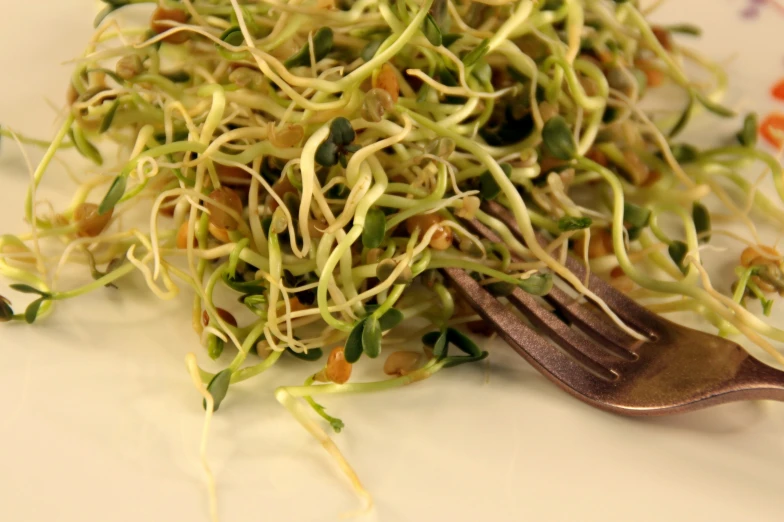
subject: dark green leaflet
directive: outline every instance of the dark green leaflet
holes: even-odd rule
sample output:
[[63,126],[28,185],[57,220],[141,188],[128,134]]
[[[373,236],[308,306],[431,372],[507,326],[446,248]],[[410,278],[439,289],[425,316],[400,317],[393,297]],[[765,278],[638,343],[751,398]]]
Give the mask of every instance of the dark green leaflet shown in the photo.
[[[314,55],[317,62],[324,58],[332,49],[333,45],[333,31],[328,27],[321,28],[313,35]],[[307,42],[300,50],[285,61],[284,64],[287,68],[310,65],[310,46]]]
[[8,286],[14,290],[21,293],[32,294],[36,294],[43,297],[51,297],[51,294],[37,289],[29,285],[23,284],[12,284]]
[[472,340],[466,336],[460,331],[450,327],[451,328],[447,328],[446,335],[448,342],[470,356],[477,356],[481,355],[481,351],[473,340]]
[[244,37],[241,30],[238,26],[232,26],[223,32],[220,37],[220,40],[228,44],[236,47],[244,44]]
[[731,117],[735,116],[735,112],[719,104],[713,102],[701,93],[697,93],[696,96],[697,101],[702,105],[709,111],[721,117]]
[[737,133],[736,137],[741,145],[752,148],[756,146],[757,142],[758,120],[756,113],[750,113],[745,117],[742,129]]
[[668,252],[671,258],[682,272],[685,274],[687,270],[683,262],[688,251],[688,246],[684,242],[680,241],[673,241],[668,248]]
[[446,329],[439,331],[429,332],[422,337],[422,341],[424,344],[433,348],[433,354],[436,358],[440,359],[448,355],[448,343],[447,330]]
[[362,350],[371,358],[377,358],[381,351],[382,330],[378,319],[371,315],[365,320],[365,324],[362,333]]
[[28,324],[33,324],[35,321],[38,315],[40,307],[47,298],[45,297],[40,297],[29,304],[25,312],[25,319]]
[[678,135],[686,126],[691,116],[694,104],[695,98],[693,95],[690,95],[687,105],[676,123],[671,130],[669,134],[669,138],[672,138]]
[[374,57],[378,50],[385,40],[387,38],[377,38],[379,39],[372,40],[364,47],[360,54],[361,58],[366,62],[370,61]]
[[103,158],[98,150],[86,137],[80,127],[75,127],[69,131],[69,135],[77,150],[82,156],[92,161],[99,166],[103,164]]
[[566,216],[558,219],[558,228],[562,231],[572,231],[584,229],[589,228],[593,223],[591,218],[585,217],[578,217]]
[[13,319],[14,313],[9,300],[2,296],[0,296],[0,323],[9,321]]
[[[394,308],[389,308],[379,319],[382,331],[388,330],[398,325],[404,318],[403,313]],[[378,309],[379,305],[367,305],[365,308],[367,314],[369,315],[373,313]]]
[[443,41],[441,31],[436,21],[432,15],[428,14],[424,20],[422,30],[425,36],[432,45],[437,46],[441,46]]
[[572,132],[564,118],[560,116],[555,116],[547,121],[542,130],[542,137],[544,146],[551,156],[563,160],[570,160],[576,157],[577,153],[577,149]]
[[224,347],[224,341],[215,335],[211,335],[208,339],[207,345],[207,349],[208,355],[213,361],[219,358],[223,351]]
[[111,106],[109,110],[102,120],[100,128],[98,133],[104,133],[109,130],[117,110],[120,105],[120,100],[115,100]]
[[553,284],[552,276],[549,274],[534,274],[525,279],[521,279],[518,285],[523,290],[532,295],[541,296],[547,295],[552,288]]
[[365,318],[357,322],[348,337],[344,349],[344,354],[347,362],[354,363],[361,357],[363,350],[362,340],[365,323]]
[[485,286],[485,290],[497,297],[505,297],[513,293],[517,286],[507,282],[503,281],[491,283]]
[[[490,172],[486,171],[479,177],[480,185],[480,195],[482,199],[489,200],[495,199],[500,194],[501,189]],[[512,166],[506,162],[499,165],[507,176],[510,177],[512,172]]]
[[320,359],[323,355],[323,350],[320,348],[314,348],[308,349],[307,353],[303,352],[296,352],[290,349],[291,348],[286,348],[286,352],[302,360],[309,361],[315,361]]
[[[693,203],[692,216],[696,231],[699,234],[710,232],[711,228],[711,220],[710,213],[704,205],[698,202]],[[700,241],[706,243],[710,242],[711,236],[708,234],[700,238]]]
[[488,51],[489,39],[484,39],[477,47],[472,50],[461,59],[466,67],[470,67],[477,63]]
[[696,161],[699,157],[699,150],[694,146],[690,144],[676,144],[671,146],[671,152],[678,163],[684,164]]
[[345,146],[350,144],[354,141],[356,134],[349,120],[344,117],[337,117],[330,123],[330,140],[339,146]]
[[367,212],[362,237],[362,243],[365,248],[377,248],[382,244],[386,234],[386,217],[383,211],[379,209],[372,209]]
[[647,226],[650,218],[651,212],[650,210],[625,201],[624,206],[624,215],[623,219],[625,223],[627,223],[636,228],[643,228]]
[[126,176],[121,174],[116,177],[100,204],[98,212],[101,216],[113,209],[123,196],[125,192],[127,180]]
[[331,141],[324,141],[317,149],[315,156],[315,161],[320,165],[326,167],[331,167],[337,164],[339,160],[339,150],[337,145]]
[[475,362],[480,361],[486,358],[489,354],[488,352],[484,351],[479,354],[480,355],[474,356],[447,357],[445,361],[444,368],[451,368],[463,364]]
[[669,25],[664,28],[671,33],[682,34],[692,36],[700,36],[702,32],[700,28],[696,26],[689,24],[677,24],[673,25]]
[[[232,374],[231,369],[225,369],[215,375],[207,386],[207,390],[213,398],[213,412],[217,411],[220,405],[225,398],[229,387]],[[205,411],[207,407],[207,401],[204,399],[203,404]]]

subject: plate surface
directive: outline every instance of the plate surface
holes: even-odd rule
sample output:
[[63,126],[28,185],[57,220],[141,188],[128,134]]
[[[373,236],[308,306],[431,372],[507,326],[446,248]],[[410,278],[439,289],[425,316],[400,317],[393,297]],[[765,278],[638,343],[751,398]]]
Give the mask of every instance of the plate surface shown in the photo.
[[[443,520],[462,521],[576,520],[585,521],[734,520],[775,521],[782,519],[781,471],[784,467],[784,405],[764,403],[736,404],[674,418],[637,420],[616,417],[586,407],[551,386],[502,343],[491,342],[489,366],[460,367],[405,389],[372,395],[324,400],[330,412],[344,419],[347,430],[334,438],[376,500],[376,511],[360,520],[391,522]],[[201,403],[184,369],[184,355],[198,346],[189,325],[187,298],[161,303],[146,291],[125,287],[121,292],[101,292],[62,304],[36,328],[16,324],[0,328],[2,407],[0,424],[0,520],[12,522],[87,521],[207,521],[207,503],[198,452],[202,415]],[[235,388],[213,423],[208,454],[217,479],[221,518],[225,522],[269,520],[327,522],[358,506],[358,501],[322,450],[278,404],[271,393],[276,385],[302,382],[303,366],[283,364],[268,376]],[[66,2],[5,2],[0,20],[0,69],[3,73],[0,122],[19,131],[44,137],[52,135],[57,112],[46,100],[61,108],[71,67],[62,63],[80,54],[91,32],[95,3],[81,0]],[[706,55],[723,63],[730,72],[731,85],[727,103],[743,112],[753,109],[765,114],[784,111],[784,103],[772,99],[769,87],[784,76],[784,14],[775,1],[686,0],[664,4],[655,19],[699,23],[705,35],[693,44]],[[4,140],[0,161],[0,232],[20,231],[27,172],[21,155],[11,140]],[[66,171],[55,167],[38,197],[58,202],[69,195],[57,188]],[[737,128],[737,121],[720,126],[706,117],[695,125],[695,140]],[[718,252],[713,262],[715,271],[732,267]],[[41,151],[27,149],[34,162]]]

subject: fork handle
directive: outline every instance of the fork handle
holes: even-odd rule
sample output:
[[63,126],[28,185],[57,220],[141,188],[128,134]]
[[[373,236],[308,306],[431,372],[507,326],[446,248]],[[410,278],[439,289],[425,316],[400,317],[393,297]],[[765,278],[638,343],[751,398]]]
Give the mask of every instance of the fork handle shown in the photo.
[[750,356],[741,366],[735,378],[730,382],[731,388],[730,393],[742,395],[732,400],[774,400],[784,402],[784,372],[768,365]]

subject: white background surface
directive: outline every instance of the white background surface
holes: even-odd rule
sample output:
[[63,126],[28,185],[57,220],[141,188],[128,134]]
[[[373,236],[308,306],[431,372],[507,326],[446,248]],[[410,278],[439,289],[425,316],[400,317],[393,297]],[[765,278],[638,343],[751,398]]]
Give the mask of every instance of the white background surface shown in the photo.
[[[630,420],[595,411],[559,392],[501,343],[491,344],[489,380],[482,365],[452,369],[418,385],[382,394],[323,400],[329,411],[346,421],[346,430],[335,438],[376,500],[376,512],[362,520],[403,521],[673,520],[776,521],[784,514],[784,405],[759,403],[729,405],[705,412],[658,420]],[[0,327],[0,520],[12,522],[89,521],[207,521],[206,496],[197,453],[202,417],[201,403],[184,369],[184,354],[199,347],[189,326],[188,301],[161,303],[148,293],[125,286],[120,292],[103,292],[63,304],[34,329],[22,324]],[[278,365],[269,375],[233,388],[213,424],[208,455],[217,479],[221,520],[228,522],[261,521],[332,521],[359,503],[323,451],[272,398],[275,385],[300,383],[305,374],[300,362]],[[46,99],[61,107],[71,67],[60,64],[79,55],[91,31],[94,6],[90,1],[5,2],[0,19],[0,122],[23,132],[50,137],[56,116]],[[699,23],[706,31],[696,47],[727,64],[732,75],[731,103],[747,109],[769,107],[768,87],[776,77],[784,76],[784,18],[767,6],[756,22],[741,21],[738,14],[746,2],[735,0],[684,0],[667,4],[659,18]],[[5,139],[0,157],[0,233],[20,231],[26,171],[14,144]],[[39,197],[58,200],[58,193],[45,185]],[[52,179],[64,174],[54,168]]]

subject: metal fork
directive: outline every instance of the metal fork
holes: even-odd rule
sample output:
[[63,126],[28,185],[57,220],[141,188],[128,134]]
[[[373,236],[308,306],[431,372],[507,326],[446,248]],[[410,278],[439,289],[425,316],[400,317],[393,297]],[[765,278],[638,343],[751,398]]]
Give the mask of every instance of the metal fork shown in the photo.
[[[453,267],[442,270],[447,278],[479,315],[492,324],[499,335],[538,371],[565,391],[594,407],[623,415],[648,416],[685,412],[733,401],[766,399],[784,401],[784,373],[759,361],[734,342],[676,324],[644,308],[597,277],[590,275],[589,287],[628,325],[649,339],[641,342],[622,331],[597,308],[586,306],[555,286],[545,299],[570,325],[534,297],[517,288],[507,299],[526,316],[538,331],[528,326],[505,305],[489,293],[465,271]],[[522,241],[522,236],[513,215],[499,204],[492,202],[484,207],[488,213],[500,220]],[[468,225],[477,233],[494,242],[502,242],[494,232],[474,219]],[[566,267],[581,279],[585,279],[585,269],[574,257],[566,261]]]

